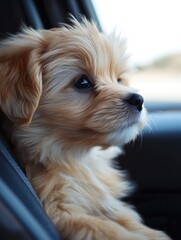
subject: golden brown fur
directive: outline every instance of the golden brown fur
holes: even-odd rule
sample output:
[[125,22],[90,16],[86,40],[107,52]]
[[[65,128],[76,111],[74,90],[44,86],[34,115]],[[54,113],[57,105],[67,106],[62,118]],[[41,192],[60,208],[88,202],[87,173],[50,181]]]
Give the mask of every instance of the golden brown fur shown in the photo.
[[[3,127],[10,133],[12,143],[16,146],[16,152],[21,163],[26,170],[27,175],[37,192],[45,207],[46,211],[60,231],[64,239],[73,239],[77,240],[86,239],[99,240],[103,239],[124,240],[166,240],[170,239],[164,233],[152,230],[143,225],[137,213],[124,203],[120,199],[128,194],[130,187],[123,173],[113,168],[111,160],[118,155],[121,151],[118,147],[134,139],[145,124],[145,109],[139,112],[133,110],[124,102],[128,95],[134,92],[127,84],[122,76],[126,68],[126,62],[124,42],[114,35],[107,36],[99,32],[94,24],[84,20],[83,25],[74,20],[74,25],[50,30],[42,30],[36,31],[29,29],[1,43],[0,60],[0,108],[9,120],[10,124],[5,119]],[[93,84],[93,87],[84,93],[75,88],[75,82],[82,74],[87,75]]]

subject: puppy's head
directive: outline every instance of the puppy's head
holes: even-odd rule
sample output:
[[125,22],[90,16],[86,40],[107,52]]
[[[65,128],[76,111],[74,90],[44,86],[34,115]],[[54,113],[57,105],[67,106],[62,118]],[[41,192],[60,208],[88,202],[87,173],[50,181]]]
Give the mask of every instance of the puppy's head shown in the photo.
[[69,146],[74,145],[83,145],[91,147],[97,145],[107,146],[112,145],[121,145],[133,139],[139,132],[145,123],[145,110],[143,106],[143,98],[137,94],[128,86],[126,81],[123,76],[126,68],[126,61],[124,41],[113,35],[108,36],[100,33],[94,24],[86,20],[81,24],[74,20],[74,27],[64,27],[51,30],[42,30],[40,31],[28,30],[6,41],[1,44],[0,60],[0,106],[2,110],[7,116],[13,122],[24,127],[25,124],[34,129],[42,126],[46,134],[52,135]]

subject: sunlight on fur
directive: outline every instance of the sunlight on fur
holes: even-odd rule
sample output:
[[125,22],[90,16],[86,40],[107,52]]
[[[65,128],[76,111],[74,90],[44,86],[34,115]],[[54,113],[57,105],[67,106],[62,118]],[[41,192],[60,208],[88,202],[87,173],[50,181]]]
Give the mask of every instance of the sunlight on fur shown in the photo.
[[112,159],[120,154],[122,146],[135,138],[146,125],[146,111],[143,104],[143,98],[128,86],[127,80],[122,76],[126,70],[127,57],[125,50],[125,41],[114,34],[108,35],[99,32],[95,24],[84,19],[81,24],[72,18],[73,26],[66,26],[50,30],[41,30],[25,29],[23,32],[1,42],[0,57],[0,106],[3,116],[3,127],[15,148],[20,164],[26,169],[26,173],[42,202],[47,213],[55,224],[64,239],[85,240],[167,240],[171,239],[161,232],[153,230],[143,225],[140,217],[134,210],[120,199],[126,196],[130,192],[131,186],[127,180],[125,174],[113,167]]

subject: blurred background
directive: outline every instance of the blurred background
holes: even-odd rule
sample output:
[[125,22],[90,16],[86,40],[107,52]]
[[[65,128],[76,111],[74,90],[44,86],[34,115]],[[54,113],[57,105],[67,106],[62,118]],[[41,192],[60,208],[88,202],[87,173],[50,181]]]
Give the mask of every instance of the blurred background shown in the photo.
[[130,57],[130,72],[128,76],[132,87],[136,88],[144,97],[146,101],[173,102],[181,103],[181,12],[181,0],[98,0],[92,0],[101,24],[103,31],[110,33],[115,30],[127,39],[127,50]]

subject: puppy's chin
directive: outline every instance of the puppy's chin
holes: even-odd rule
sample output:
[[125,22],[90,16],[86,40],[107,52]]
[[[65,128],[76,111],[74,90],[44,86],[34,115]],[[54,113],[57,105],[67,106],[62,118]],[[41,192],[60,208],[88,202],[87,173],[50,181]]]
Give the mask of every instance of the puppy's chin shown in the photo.
[[135,124],[131,126],[126,128],[115,131],[109,134],[105,142],[107,143],[105,144],[116,146],[120,146],[120,147],[129,142],[133,140],[137,137],[139,133],[139,129],[137,125]]
[[126,126],[122,128],[116,130],[110,133],[107,137],[105,142],[108,144],[115,146],[120,146],[120,147],[124,145],[125,144],[129,143],[131,141],[136,139],[136,138],[140,133],[146,125],[147,123],[147,117],[146,110],[144,107],[137,122],[134,123],[130,125],[129,124]]

